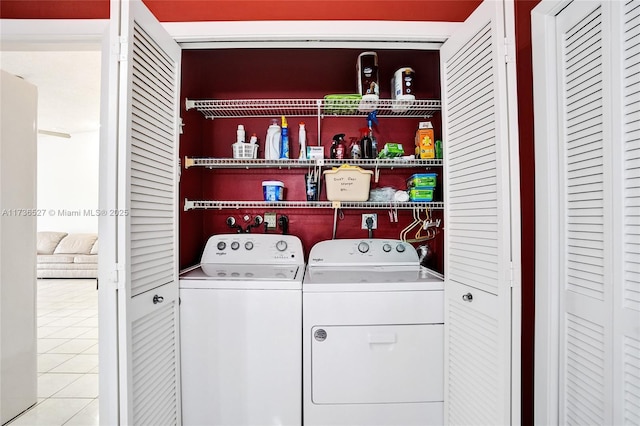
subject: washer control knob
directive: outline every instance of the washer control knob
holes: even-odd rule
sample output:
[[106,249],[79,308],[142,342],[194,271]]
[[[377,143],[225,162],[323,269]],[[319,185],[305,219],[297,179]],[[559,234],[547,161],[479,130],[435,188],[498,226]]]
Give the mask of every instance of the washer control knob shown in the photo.
[[396,251],[400,253],[404,252],[406,249],[404,245],[402,244],[398,244],[396,247]]
[[252,250],[254,246],[253,242],[249,241],[245,242],[244,246],[246,250]]
[[281,252],[286,250],[288,246],[287,247],[287,243],[283,240],[281,240],[276,243],[276,249]]
[[369,250],[369,245],[365,242],[360,242],[358,246],[358,250],[362,253],[367,253]]
[[239,242],[235,241],[231,243],[231,248],[232,250],[236,250],[238,249],[240,245]]
[[392,248],[390,244],[386,243],[383,246],[383,251],[386,252],[390,252]]
[[226,243],[222,241],[221,241],[217,243],[217,249],[221,251],[225,249],[226,247]]

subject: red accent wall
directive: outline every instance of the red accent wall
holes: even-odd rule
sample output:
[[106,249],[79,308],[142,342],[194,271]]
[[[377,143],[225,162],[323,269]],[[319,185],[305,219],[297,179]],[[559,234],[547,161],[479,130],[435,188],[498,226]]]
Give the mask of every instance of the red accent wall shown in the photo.
[[[295,2],[286,1],[184,0],[144,0],[160,21],[249,20],[266,20],[271,19],[294,20],[300,19],[361,20],[463,21],[481,1],[420,0],[392,1],[299,0]],[[522,338],[522,424],[533,424],[533,341],[535,308],[534,303],[535,288],[534,265],[535,243],[534,154],[532,74],[531,55],[530,12],[540,0],[516,0],[516,44],[517,54],[521,187],[522,227],[522,303],[523,315]],[[109,17],[109,0],[0,0],[0,19],[103,19]],[[304,216],[303,210],[301,216],[292,218],[292,226],[297,226],[306,220],[307,231],[312,239],[327,237],[324,230],[332,217],[318,216],[319,220],[309,221]],[[196,188],[195,192],[201,192],[205,189],[197,186],[206,170],[192,170],[182,176],[182,183]],[[206,125],[202,120],[186,118],[188,122],[187,131],[201,132],[197,127]],[[206,224],[205,212],[189,212],[193,217],[201,216],[196,222]],[[200,240],[187,242],[188,247],[202,246],[204,242]],[[188,91],[190,82],[184,81],[183,90]],[[195,253],[185,253],[188,258],[196,257]],[[196,234],[201,236],[204,230],[201,226]],[[190,233],[183,229],[182,235]],[[188,145],[182,148],[188,150]]]
[[[347,0],[298,0],[294,2],[287,0],[238,0],[143,0],[158,19],[163,22],[216,21],[302,20],[388,20],[411,21],[462,21],[480,4],[479,0],[397,0],[369,0],[365,1]],[[104,19],[109,17],[109,0],[1,0],[0,5],[0,18],[7,19]]]
[[219,21],[268,20],[390,20],[413,21],[463,21],[481,2],[473,0],[409,0],[382,1],[326,0],[298,0],[294,2],[286,0],[263,1],[259,0],[248,1],[224,0],[219,1],[197,0],[176,1],[156,0],[145,0],[146,4],[161,21],[206,21],[215,20]]
[[50,0],[0,0],[0,19],[105,19],[109,18],[109,0],[58,0],[54,1]]
[[535,298],[535,173],[534,150],[533,78],[532,69],[531,24],[531,11],[541,0],[516,0],[515,5],[516,54],[517,76],[519,143],[520,156],[521,220],[522,233],[521,238],[522,296],[522,344],[521,348],[522,364],[522,425],[533,425],[534,399],[534,364]]

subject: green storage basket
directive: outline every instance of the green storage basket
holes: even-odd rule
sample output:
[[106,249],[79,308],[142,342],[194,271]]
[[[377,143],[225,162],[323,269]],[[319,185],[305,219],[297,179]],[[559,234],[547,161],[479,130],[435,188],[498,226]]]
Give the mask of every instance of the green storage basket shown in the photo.
[[360,94],[331,94],[324,97],[324,113],[330,115],[353,115],[357,113],[362,97]]

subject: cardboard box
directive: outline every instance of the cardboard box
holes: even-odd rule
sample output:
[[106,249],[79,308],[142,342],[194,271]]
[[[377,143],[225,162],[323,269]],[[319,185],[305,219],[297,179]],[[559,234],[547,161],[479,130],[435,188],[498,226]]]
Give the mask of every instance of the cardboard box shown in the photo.
[[433,127],[431,122],[420,122],[415,138],[416,154],[416,158],[423,159],[435,159],[435,139]]

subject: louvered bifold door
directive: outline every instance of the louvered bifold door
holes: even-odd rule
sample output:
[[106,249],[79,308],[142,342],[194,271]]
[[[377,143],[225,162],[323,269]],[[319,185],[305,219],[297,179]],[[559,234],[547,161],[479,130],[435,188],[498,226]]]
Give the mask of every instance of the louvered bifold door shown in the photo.
[[177,164],[180,49],[140,1],[120,2],[119,70],[118,203],[122,210],[118,225],[119,300],[120,368],[120,423],[135,425],[172,425],[180,423],[177,252]]
[[[620,90],[619,113],[614,114],[614,120],[619,120],[614,128],[614,142],[621,149],[614,149],[614,186],[620,190],[614,193],[614,211],[619,214],[614,223],[620,223],[614,230],[615,239],[614,256],[614,273],[620,273],[613,281],[619,283],[614,290],[614,392],[613,396],[614,410],[613,424],[640,425],[640,0],[628,0],[612,5],[613,28],[620,28],[621,41],[612,43],[619,51],[622,61],[611,61],[615,64],[621,63],[621,69],[614,69],[615,76],[620,76],[620,84],[614,87]],[[615,133],[616,129],[622,130],[620,135]]]
[[512,69],[514,59],[506,49],[513,37],[513,28],[505,30],[504,3],[497,1],[484,1],[469,18],[459,32],[445,43],[441,52],[443,84],[443,126],[445,153],[446,214],[445,219],[446,332],[445,341],[445,413],[448,425],[493,425],[510,424],[513,417],[519,421],[518,403],[512,404],[512,397],[519,401],[519,390],[511,391],[512,378],[518,384],[519,371],[511,372],[511,356],[519,357],[520,348],[511,346],[512,315],[519,315],[519,305],[512,309],[511,294],[513,262],[519,263],[519,229],[513,236],[511,212],[519,216],[519,198],[511,192],[511,185],[518,187],[518,166],[510,161],[511,155],[517,158],[517,148],[515,103],[509,104],[515,79]]
[[608,424],[611,418],[611,401],[609,397],[612,388],[611,365],[612,290],[613,286],[611,248],[612,205],[610,160],[611,156],[611,80],[609,71],[611,34],[609,4],[605,2],[573,2],[558,17],[557,24],[559,99],[559,137],[558,162],[560,173],[559,197],[560,201],[560,286],[560,372],[560,423],[569,425]]

